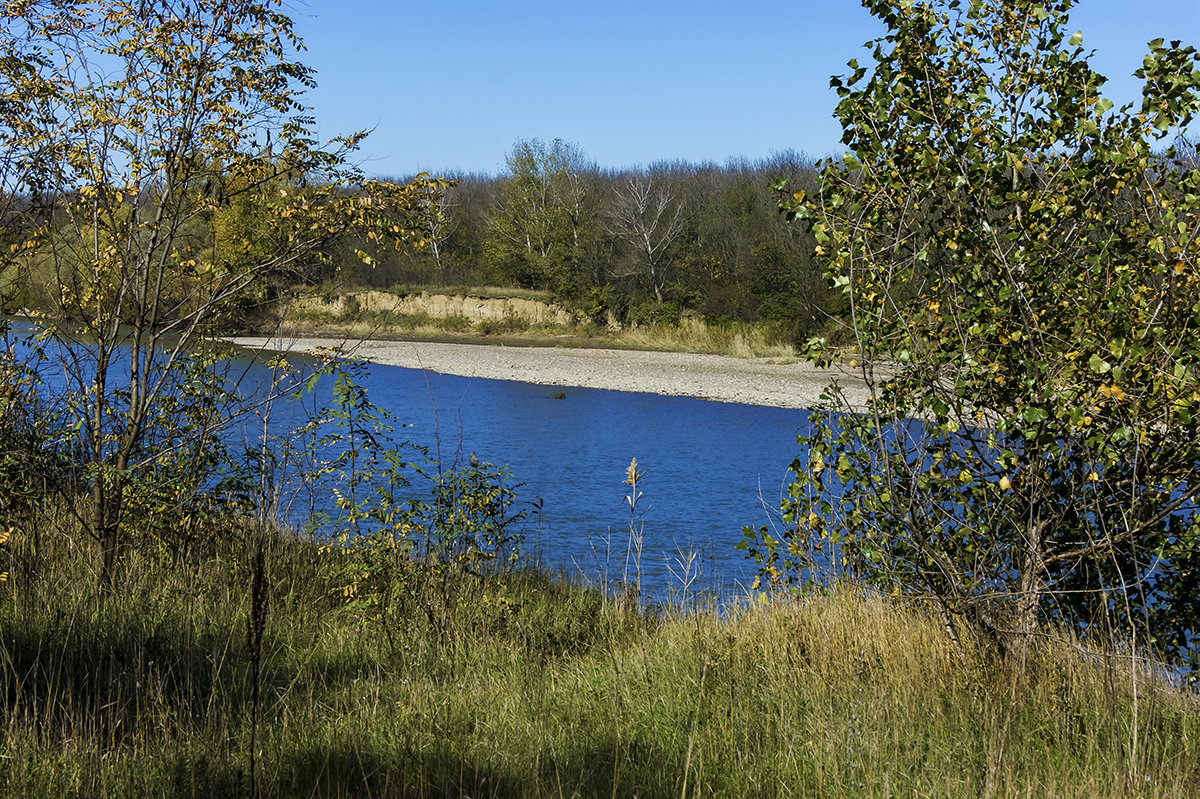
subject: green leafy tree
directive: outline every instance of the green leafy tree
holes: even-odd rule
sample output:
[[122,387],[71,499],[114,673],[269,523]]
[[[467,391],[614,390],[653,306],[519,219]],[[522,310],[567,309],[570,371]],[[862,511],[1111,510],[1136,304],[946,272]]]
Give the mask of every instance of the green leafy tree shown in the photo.
[[578,287],[581,277],[586,273],[600,235],[596,194],[589,184],[589,173],[594,170],[577,146],[556,139],[548,146],[536,139],[517,141],[507,160],[509,173],[500,183],[496,205],[487,233],[486,256],[493,269],[506,279],[523,286],[552,290],[561,295],[569,295]]
[[[833,282],[846,291],[861,369],[872,395],[866,407],[815,414],[785,510],[795,526],[776,546],[759,550],[768,578],[794,580],[812,541],[822,545],[848,572],[885,589],[929,595],[953,622],[967,618],[1021,662],[1040,623],[1050,619],[1123,633],[1178,654],[1200,627],[1195,575],[1200,564],[1200,264],[1200,174],[1188,149],[1165,146],[1191,123],[1200,105],[1200,60],[1193,48],[1153,41],[1137,75],[1146,82],[1141,105],[1115,109],[1100,93],[1106,79],[1091,70],[1081,36],[1065,28],[1071,1],[867,2],[866,6],[890,31],[872,46],[873,63],[834,80],[847,155],[824,165],[819,196],[788,195],[784,209],[810,223]],[[821,363],[832,355],[816,340],[810,354]]]
[[[301,95],[314,82],[310,70],[293,58],[301,45],[277,0],[97,2],[82,0],[27,0],[5,4],[0,39],[0,76],[0,152],[5,152],[4,192],[21,196],[34,218],[19,246],[48,268],[56,287],[53,316],[73,323],[71,337],[63,336],[64,372],[76,395],[64,428],[77,429],[92,493],[89,513],[82,520],[95,542],[98,583],[107,588],[127,535],[139,479],[151,479],[162,454],[151,429],[175,429],[161,416],[175,398],[208,381],[186,363],[210,342],[211,325],[270,276],[302,267],[332,242],[350,233],[398,244],[421,237],[430,182],[423,177],[406,186],[365,182],[345,161],[363,133],[319,145]],[[234,204],[250,213],[254,235],[243,242],[206,248],[207,238]],[[179,452],[178,442],[167,436],[161,444]]]

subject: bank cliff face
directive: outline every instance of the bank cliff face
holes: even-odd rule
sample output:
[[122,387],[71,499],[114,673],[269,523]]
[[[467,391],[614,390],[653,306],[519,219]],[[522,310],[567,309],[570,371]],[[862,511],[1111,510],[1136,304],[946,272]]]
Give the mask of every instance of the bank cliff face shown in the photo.
[[313,296],[301,298],[294,303],[293,309],[301,314],[308,313],[325,314],[336,317],[351,316],[359,312],[422,315],[437,319],[462,318],[474,324],[485,321],[519,320],[527,324],[568,326],[577,323],[575,315],[558,305],[531,298],[494,298],[460,294],[440,294],[425,292],[402,294],[373,290],[362,290],[334,297]]

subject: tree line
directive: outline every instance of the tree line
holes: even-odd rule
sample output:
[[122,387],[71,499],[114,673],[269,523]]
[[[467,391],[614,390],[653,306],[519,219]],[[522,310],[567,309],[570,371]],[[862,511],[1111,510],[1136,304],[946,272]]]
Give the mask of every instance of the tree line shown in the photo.
[[351,281],[376,288],[399,285],[447,287],[495,285],[548,291],[559,301],[599,322],[651,324],[677,322],[681,314],[692,313],[713,321],[765,322],[780,340],[797,342],[825,329],[845,308],[840,294],[829,287],[813,254],[815,245],[810,233],[781,219],[772,182],[783,177],[795,185],[815,187],[818,176],[813,160],[791,150],[757,161],[731,160],[723,164],[661,161],[644,168],[608,169],[596,165],[576,143],[530,139],[514,143],[501,175],[453,174],[445,176],[454,182],[428,217],[424,248],[385,254],[368,265],[343,253]]
[[[422,176],[324,185],[320,173],[295,167],[293,155],[260,153],[259,176],[231,176],[223,164],[211,164],[196,171],[208,175],[176,190],[204,213],[191,215],[179,224],[178,278],[259,265],[293,242],[300,229],[280,233],[280,207],[301,205],[321,188],[325,197],[369,197],[377,186],[424,185],[421,196],[405,196],[413,210],[396,231],[389,226],[322,231],[319,243],[272,269],[255,269],[256,280],[223,309],[220,324],[236,327],[252,319],[257,309],[300,287],[426,287],[445,289],[484,285],[538,290],[598,324],[672,324],[688,313],[713,322],[762,323],[779,342],[797,343],[837,329],[848,305],[824,278],[811,233],[780,218],[775,181],[816,189],[817,164],[799,152],[785,151],[757,161],[733,158],[724,164],[666,161],[632,169],[602,169],[573,143],[530,139],[516,141],[499,176],[453,172],[434,182]],[[60,313],[71,312],[52,291],[59,269],[45,256],[40,270],[34,257],[20,275],[10,275],[10,305]],[[60,241],[82,241],[69,217],[59,212],[52,223]],[[10,221],[29,214],[33,197],[8,195]],[[136,199],[141,213],[154,213],[155,202],[149,192]],[[379,248],[400,229],[411,246]]]

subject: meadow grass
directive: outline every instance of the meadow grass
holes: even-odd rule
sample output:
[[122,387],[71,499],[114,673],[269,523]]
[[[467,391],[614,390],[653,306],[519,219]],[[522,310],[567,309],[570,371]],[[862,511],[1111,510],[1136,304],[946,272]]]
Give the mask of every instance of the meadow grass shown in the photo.
[[[1045,637],[1024,680],[1015,680],[984,645],[965,638],[957,650],[939,624],[915,608],[848,589],[828,589],[764,607],[647,607],[528,567],[480,578],[461,572],[428,596],[416,591],[377,618],[346,605],[344,552],[232,522],[222,538],[188,552],[127,559],[108,599],[97,599],[88,552],[76,545],[69,521],[50,515],[36,535],[10,538],[0,568],[11,576],[0,588],[1,795],[12,797],[372,796],[379,797],[981,796],[1100,797],[1200,795],[1200,708],[1195,697],[1116,656],[1090,654],[1066,634]],[[248,631],[256,569],[261,580],[262,640],[257,652]]]

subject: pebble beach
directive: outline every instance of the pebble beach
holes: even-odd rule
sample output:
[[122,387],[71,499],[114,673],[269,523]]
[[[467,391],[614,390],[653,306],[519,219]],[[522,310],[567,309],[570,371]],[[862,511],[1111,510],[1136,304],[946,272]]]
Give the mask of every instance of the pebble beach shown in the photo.
[[379,340],[339,340],[330,338],[254,337],[232,337],[231,342],[249,350],[268,352],[303,352],[323,347],[339,347],[348,355],[378,364],[474,378],[509,380],[563,388],[578,387],[690,397],[720,402],[787,408],[811,408],[819,403],[822,391],[836,379],[853,407],[865,406],[867,391],[860,372],[849,367],[821,370],[806,362],[783,363],[767,359],[753,359],[703,354],[579,348],[532,347]]

